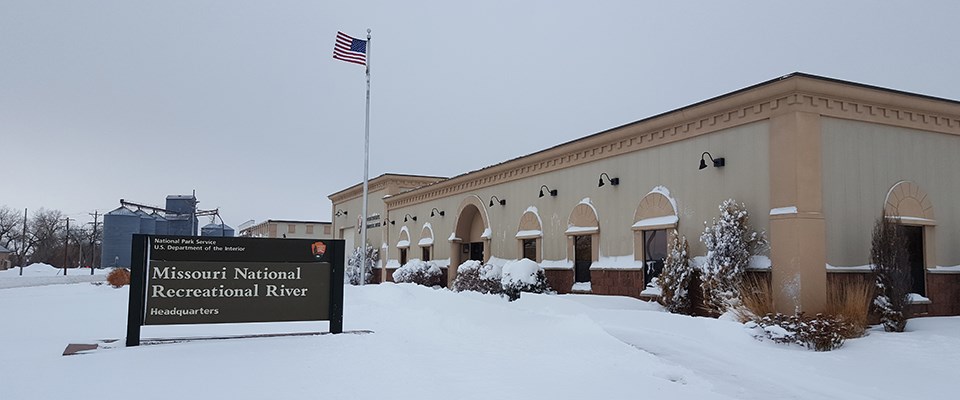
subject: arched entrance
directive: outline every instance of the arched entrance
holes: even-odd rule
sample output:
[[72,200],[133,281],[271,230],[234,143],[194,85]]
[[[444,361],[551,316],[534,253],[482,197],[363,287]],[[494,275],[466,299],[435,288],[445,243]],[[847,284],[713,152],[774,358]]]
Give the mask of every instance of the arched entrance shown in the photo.
[[485,208],[479,197],[475,196],[469,196],[463,200],[458,208],[457,217],[454,234],[450,239],[451,245],[451,261],[449,269],[451,273],[447,275],[450,282],[456,277],[456,269],[459,265],[468,260],[488,261],[491,255],[490,246],[491,230]]
[[936,224],[932,203],[928,194],[915,183],[910,181],[900,181],[893,185],[887,194],[884,205],[884,214],[886,218],[894,220],[904,227],[905,241],[904,245],[907,250],[910,264],[913,283],[912,292],[926,296],[926,269],[935,266],[934,228]]
[[599,223],[596,211],[588,199],[584,199],[573,209],[568,220],[568,228],[565,233],[568,237],[568,254],[574,261],[575,282],[591,282],[591,276],[590,267],[594,261],[599,261]]

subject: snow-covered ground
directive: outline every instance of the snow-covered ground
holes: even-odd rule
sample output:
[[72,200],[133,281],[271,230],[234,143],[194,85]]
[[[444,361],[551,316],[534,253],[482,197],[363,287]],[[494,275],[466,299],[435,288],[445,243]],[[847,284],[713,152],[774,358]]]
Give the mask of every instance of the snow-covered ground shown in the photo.
[[[848,341],[840,350],[824,353],[754,340],[743,325],[729,321],[670,315],[655,305],[628,298],[578,295],[528,295],[513,303],[499,297],[432,289],[410,284],[387,284],[345,288],[345,330],[373,330],[373,334],[357,334],[218,340],[107,349],[66,357],[60,355],[67,343],[92,343],[99,339],[124,338],[128,290],[84,283],[0,289],[0,399],[197,399],[629,399],[955,399],[959,393],[955,375],[960,369],[960,318],[930,318],[910,320],[907,333],[893,334],[871,329],[867,337]],[[296,323],[171,327],[144,327],[143,337],[286,331],[326,330],[326,323]],[[0,280],[21,279],[2,275]]]
[[101,282],[105,280],[111,269],[93,269],[93,276],[90,269],[79,269],[75,268],[67,269],[66,275],[64,275],[64,270],[47,264],[38,263],[27,266],[22,269],[22,276],[20,267],[4,270],[0,270],[0,289],[16,287],[24,287],[73,283],[90,282]]

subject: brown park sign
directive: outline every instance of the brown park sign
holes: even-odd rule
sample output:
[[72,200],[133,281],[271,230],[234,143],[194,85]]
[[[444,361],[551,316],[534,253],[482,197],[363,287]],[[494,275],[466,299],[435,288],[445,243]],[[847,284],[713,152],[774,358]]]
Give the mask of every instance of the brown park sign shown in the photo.
[[306,321],[330,320],[330,332],[342,332],[343,270],[343,240],[330,240],[134,235],[127,346],[139,345],[140,326],[147,325]]

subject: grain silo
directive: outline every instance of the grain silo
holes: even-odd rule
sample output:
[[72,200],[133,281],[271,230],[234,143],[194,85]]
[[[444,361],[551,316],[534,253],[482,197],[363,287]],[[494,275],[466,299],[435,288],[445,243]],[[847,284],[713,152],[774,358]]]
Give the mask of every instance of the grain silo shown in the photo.
[[140,232],[141,222],[140,215],[124,207],[120,207],[105,214],[103,224],[103,236],[101,262],[101,267],[129,267],[131,263],[132,235]]
[[211,223],[201,228],[201,236],[231,237],[233,237],[235,233],[234,229],[224,224],[219,224]]
[[152,235],[156,233],[156,219],[146,212],[142,210],[138,210],[134,213],[140,217],[140,224],[139,233]]
[[155,219],[155,235],[168,235],[168,222],[166,218],[162,215],[156,212],[150,215]]

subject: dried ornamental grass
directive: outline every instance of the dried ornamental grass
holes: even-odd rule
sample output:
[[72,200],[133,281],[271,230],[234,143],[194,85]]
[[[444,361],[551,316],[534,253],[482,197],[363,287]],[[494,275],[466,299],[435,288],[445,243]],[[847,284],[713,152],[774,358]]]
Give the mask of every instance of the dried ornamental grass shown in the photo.
[[846,338],[854,338],[862,336],[868,324],[868,319],[872,300],[874,296],[874,285],[866,280],[859,280],[852,282],[847,282],[831,285],[827,300],[827,314],[834,316],[846,324],[846,329],[843,333]]
[[733,309],[736,318],[741,322],[751,321],[763,316],[775,313],[773,301],[772,291],[769,284],[765,278],[756,274],[746,274],[739,287],[740,299],[740,304]]
[[126,285],[130,285],[130,270],[123,268],[115,268],[108,274],[107,279],[108,283],[115,288],[120,288]]

